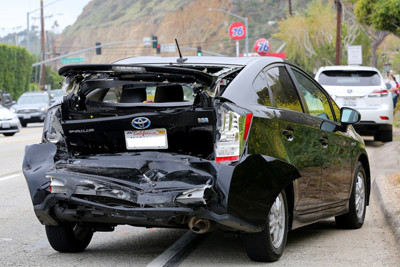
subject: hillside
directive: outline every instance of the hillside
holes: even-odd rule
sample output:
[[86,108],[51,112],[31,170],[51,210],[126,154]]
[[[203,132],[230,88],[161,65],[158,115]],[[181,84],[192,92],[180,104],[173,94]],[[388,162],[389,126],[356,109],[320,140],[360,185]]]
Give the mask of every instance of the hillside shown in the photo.
[[[183,55],[195,55],[197,46],[201,46],[204,52],[206,50],[232,56],[235,55],[235,42],[228,35],[228,26],[237,19],[221,12],[215,11],[208,11],[209,8],[226,10],[241,16],[247,16],[249,21],[249,51],[253,51],[254,42],[261,37],[269,39],[272,44],[272,53],[280,46],[280,41],[270,38],[270,34],[276,31],[277,25],[271,23],[287,16],[288,12],[288,1],[276,0],[265,1],[255,0],[173,0],[166,1],[159,0],[92,0],[84,9],[75,24],[64,30],[57,40],[56,46],[58,53],[63,54],[94,46],[97,41],[103,44],[114,42],[142,41],[144,37],[157,36],[160,44],[173,43],[176,37],[182,48]],[[113,46],[103,47],[101,55],[96,55],[94,50],[78,56],[84,58],[84,63],[104,63],[130,56],[156,56],[156,50],[140,43]],[[291,9],[295,10],[305,5],[309,0],[298,0]],[[244,53],[244,40],[240,40],[240,52]],[[161,56],[172,56],[178,53],[162,53]]]

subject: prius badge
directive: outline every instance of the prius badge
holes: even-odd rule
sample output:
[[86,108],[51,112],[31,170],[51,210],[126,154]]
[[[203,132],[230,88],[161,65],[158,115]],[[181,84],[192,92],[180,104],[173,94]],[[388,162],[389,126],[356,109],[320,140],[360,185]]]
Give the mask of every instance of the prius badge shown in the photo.
[[149,119],[145,117],[138,117],[134,119],[133,119],[131,123],[134,128],[140,130],[147,129],[150,125],[151,123]]

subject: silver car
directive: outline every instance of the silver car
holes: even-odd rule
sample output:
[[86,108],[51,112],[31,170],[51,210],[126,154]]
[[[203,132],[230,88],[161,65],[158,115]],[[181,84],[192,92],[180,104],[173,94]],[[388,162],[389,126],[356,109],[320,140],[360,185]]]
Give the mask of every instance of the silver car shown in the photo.
[[51,103],[49,94],[46,92],[26,92],[20,96],[16,104],[11,107],[10,110],[16,113],[18,116],[22,126],[25,127],[27,126],[27,123],[38,122],[43,122],[45,118],[47,110]]
[[19,119],[17,115],[1,105],[0,106],[0,133],[4,135],[5,136],[12,136],[16,133],[20,131],[21,125]]
[[375,141],[380,141],[385,142],[392,141],[393,107],[392,97],[386,86],[380,73],[376,68],[363,66],[328,66],[319,68],[315,78],[331,96],[340,107],[349,107],[357,109],[361,115],[361,121],[353,126],[360,135],[373,136]]

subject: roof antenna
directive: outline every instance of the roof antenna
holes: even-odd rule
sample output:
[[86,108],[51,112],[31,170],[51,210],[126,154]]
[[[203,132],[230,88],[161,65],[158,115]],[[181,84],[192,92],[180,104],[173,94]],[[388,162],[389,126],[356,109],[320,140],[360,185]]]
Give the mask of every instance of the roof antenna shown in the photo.
[[177,39],[175,38],[176,45],[179,53],[179,58],[177,59],[177,63],[181,63],[180,64],[185,62],[188,58],[183,58],[181,53],[179,45]]

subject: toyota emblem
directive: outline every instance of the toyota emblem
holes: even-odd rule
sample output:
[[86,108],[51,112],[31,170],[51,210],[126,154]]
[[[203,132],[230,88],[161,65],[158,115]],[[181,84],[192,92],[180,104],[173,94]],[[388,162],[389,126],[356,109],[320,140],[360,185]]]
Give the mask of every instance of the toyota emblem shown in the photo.
[[147,129],[150,125],[151,123],[149,119],[145,117],[138,117],[134,119],[133,119],[131,124],[135,129],[144,130],[142,129]]
[[353,90],[352,89],[348,89],[347,91],[349,94],[353,92]]

